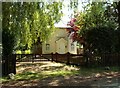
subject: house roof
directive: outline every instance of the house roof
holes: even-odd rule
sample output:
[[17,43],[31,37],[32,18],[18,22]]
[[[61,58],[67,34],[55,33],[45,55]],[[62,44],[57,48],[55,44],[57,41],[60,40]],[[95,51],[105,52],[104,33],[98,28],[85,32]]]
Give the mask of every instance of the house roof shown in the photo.
[[60,37],[54,42],[56,42],[62,39],[66,40],[65,37]]
[[59,39],[54,42],[57,42],[62,41],[67,42],[65,38],[59,38]]
[[63,26],[59,27],[56,27],[61,29],[68,28],[73,28],[69,26]]
[[72,28],[72,27],[66,24],[60,23],[54,25],[56,26],[54,27],[62,29],[67,28]]

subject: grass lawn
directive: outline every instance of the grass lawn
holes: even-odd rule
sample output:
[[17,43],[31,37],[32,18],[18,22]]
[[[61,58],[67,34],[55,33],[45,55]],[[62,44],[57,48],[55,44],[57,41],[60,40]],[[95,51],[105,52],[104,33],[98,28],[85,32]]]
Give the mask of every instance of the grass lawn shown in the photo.
[[110,67],[110,70],[105,70],[105,68],[104,67],[88,68],[82,67],[78,67],[74,66],[74,68],[72,65],[68,65],[54,62],[45,62],[35,63],[37,62],[33,63],[29,62],[28,63],[22,62],[18,63],[17,64],[17,69],[16,67],[17,73],[18,74],[16,74],[14,79],[8,79],[8,77],[6,77],[0,78],[0,79],[4,84],[4,82],[8,82],[12,80],[13,81],[22,81],[26,80],[24,81],[31,80],[40,80],[51,77],[54,78],[54,77],[65,76],[63,77],[67,76],[71,76],[78,75],[85,77],[94,75],[99,73],[100,74],[106,72],[120,72],[119,67]]

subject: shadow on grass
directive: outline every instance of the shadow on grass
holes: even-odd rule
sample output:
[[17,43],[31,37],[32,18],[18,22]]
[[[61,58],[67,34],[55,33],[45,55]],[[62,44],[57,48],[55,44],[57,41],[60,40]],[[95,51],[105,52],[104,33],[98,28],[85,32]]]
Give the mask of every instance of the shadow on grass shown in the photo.
[[24,62],[20,63],[22,62],[17,62],[17,64],[16,68],[26,67],[31,66],[35,66],[40,65],[38,66],[45,65],[45,63],[41,63],[37,64],[39,63],[36,64],[31,62],[28,63]]
[[107,70],[104,68],[106,67],[91,67],[93,68],[80,67],[80,72],[78,73],[84,76],[93,75],[91,74],[97,73],[110,72],[120,72],[120,67],[116,66],[114,66],[116,67],[113,66],[109,67],[111,69]]
[[61,76],[72,75],[79,74],[79,72],[77,71],[64,71],[60,70],[58,71],[46,71],[34,73],[35,72],[28,72],[17,74],[15,76],[15,80],[17,81],[21,80],[19,81],[24,80],[35,80],[33,79],[41,80],[45,78],[51,77],[55,78],[53,77]]
[[[22,64],[18,63],[21,64],[17,66],[20,68],[24,68],[31,67],[30,69],[25,69],[19,73],[15,75],[15,79],[11,80],[9,78],[9,80],[5,78],[3,78],[3,85],[4,83],[9,85],[10,84],[14,85],[15,84],[21,81],[25,81],[24,84],[29,84],[33,85],[32,82],[28,82],[32,80],[35,81],[33,80],[38,80],[36,84],[37,85],[39,86],[44,85],[42,86],[46,85],[50,86],[53,85],[51,86],[63,85],[64,87],[64,84],[68,85],[72,85],[72,83],[75,85],[83,85],[81,84],[86,85],[84,84],[90,85],[91,83],[93,84],[98,83],[94,78],[93,80],[93,75],[99,74],[103,74],[104,72],[109,73],[114,72],[118,72],[118,73],[120,72],[119,67],[110,67],[110,70],[105,70],[105,67],[96,67],[92,68],[78,67],[75,66],[75,67],[68,65],[70,66],[63,64],[57,63],[53,63],[49,62],[51,63],[20,63]],[[100,78],[101,82],[99,82],[104,84],[104,81],[107,82],[107,78],[102,80]],[[43,67],[43,70],[40,70],[38,69],[42,69]],[[21,86],[23,83],[20,83]],[[14,81],[14,83],[11,82]],[[12,83],[7,83],[10,82]],[[37,69],[39,70],[36,70]]]

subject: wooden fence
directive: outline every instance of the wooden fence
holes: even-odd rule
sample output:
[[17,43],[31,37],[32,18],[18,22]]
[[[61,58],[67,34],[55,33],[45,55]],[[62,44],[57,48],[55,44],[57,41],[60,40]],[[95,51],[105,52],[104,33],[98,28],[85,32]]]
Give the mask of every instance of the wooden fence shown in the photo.
[[52,54],[16,54],[16,59],[18,62],[25,61],[29,61],[33,62],[40,61],[46,61],[46,60],[58,62],[69,64],[80,65],[98,65],[105,66],[120,65],[119,62],[120,64],[120,54],[117,53],[113,54],[109,54],[111,53],[107,54],[106,53],[99,55],[88,56],[81,54],[72,54],[68,53],[62,54],[54,53],[56,54],[50,53]]
[[105,54],[107,53],[101,55],[101,61],[102,65],[107,66],[112,66],[117,65],[115,66],[120,66],[120,54],[118,53],[112,53],[114,54],[109,53]]
[[52,54],[16,54],[16,61],[19,62],[29,62],[44,61],[44,60],[47,61],[45,60],[59,62],[68,64],[83,65],[85,62],[83,58],[83,55],[81,54],[76,54],[78,55],[74,54],[66,53],[67,54],[62,54],[54,53],[56,54],[50,53]]
[[65,63],[68,64],[80,65],[84,65],[85,63],[85,61],[82,54],[69,54],[71,53],[62,54],[54,53],[56,54],[52,54],[52,61]]
[[120,66],[120,54],[118,53],[111,53],[113,54],[109,53],[104,53],[100,55],[96,55],[86,56],[88,57],[85,56],[86,59],[87,57],[88,60],[89,61],[85,64],[91,66],[89,65],[99,66]]
[[45,61],[51,60],[51,54],[15,54],[16,58],[16,62],[32,62]]
[[120,55],[119,53],[111,54],[110,53],[106,54],[107,53],[103,54],[102,54],[98,56],[99,55],[95,56],[96,55],[92,56],[89,56],[91,57],[81,54],[69,54],[71,53],[62,54],[54,53],[56,54],[50,53],[52,54],[17,54],[9,55],[9,56],[5,58],[3,56],[2,61],[2,74],[5,75],[9,74],[10,73],[14,73],[15,75],[16,71],[16,62],[23,62],[28,61],[26,62],[30,61],[28,62],[45,61],[43,60],[47,61],[46,60],[64,63],[69,64],[84,66],[90,65],[89,66],[93,65],[106,66],[120,66]]

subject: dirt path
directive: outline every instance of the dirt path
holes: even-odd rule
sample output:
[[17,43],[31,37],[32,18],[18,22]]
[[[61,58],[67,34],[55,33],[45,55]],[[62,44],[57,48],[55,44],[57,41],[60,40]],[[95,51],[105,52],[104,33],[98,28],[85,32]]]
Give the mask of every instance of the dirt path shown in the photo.
[[[36,86],[35,88],[39,87],[48,86],[82,86],[80,87],[85,86],[89,86],[89,88],[120,88],[120,72],[105,72],[101,73],[96,73],[89,76],[88,74],[88,76],[84,76],[80,74],[70,75],[63,76],[49,77],[42,79],[26,80],[16,80],[18,81],[13,80],[6,82],[5,81],[2,85],[2,88],[7,88],[3,86],[9,86],[9,88],[10,88],[11,85],[11,88],[13,88],[13,86],[17,86],[17,88],[24,88],[24,86]],[[45,63],[42,63],[41,68],[39,65],[35,64],[34,65],[32,64],[33,67],[31,68],[30,69],[31,65],[22,64],[18,64],[18,66],[22,66],[22,68],[17,70],[18,73],[23,72],[27,70],[31,70],[32,71],[34,70],[39,71],[43,71],[48,70],[47,68],[49,67],[49,70],[56,70],[56,68],[60,70],[60,69],[64,70],[66,68],[65,65],[58,63],[54,63],[49,62]],[[76,70],[76,68],[71,68],[74,69]],[[39,70],[38,68],[39,66]]]

